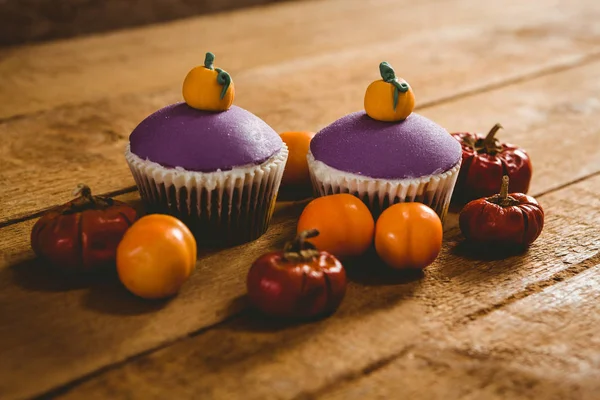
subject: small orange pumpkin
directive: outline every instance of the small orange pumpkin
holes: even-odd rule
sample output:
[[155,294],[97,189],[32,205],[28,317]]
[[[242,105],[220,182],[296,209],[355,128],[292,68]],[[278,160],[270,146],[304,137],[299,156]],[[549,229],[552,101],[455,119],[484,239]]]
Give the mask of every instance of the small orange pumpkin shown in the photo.
[[405,80],[397,78],[393,68],[386,62],[382,62],[379,67],[382,79],[372,82],[368,87],[365,94],[364,103],[364,107],[367,114],[372,118],[376,120],[389,122],[405,120],[411,114],[414,108],[415,100],[414,94],[411,88]]
[[189,71],[184,81],[182,90],[185,101],[189,106],[200,110],[211,111],[224,111],[230,108],[233,103],[235,92],[234,84],[229,74],[225,71],[219,68],[215,68],[213,64],[215,57],[213,53],[207,52],[203,66],[198,66]]
[[307,155],[310,147],[310,143],[315,134],[314,132],[304,131],[291,131],[281,133],[280,136],[288,147],[289,154],[282,179],[281,186],[288,187],[302,187],[300,186],[310,187],[311,183],[308,166]]
[[126,232],[117,249],[117,269],[120,280],[127,289],[139,297],[150,299],[157,299],[169,297],[175,295],[194,270],[197,256],[197,244],[190,230],[179,220],[169,215],[157,214],[150,214],[138,220]]
[[297,231],[299,233],[313,229],[317,229],[321,233],[316,237],[308,240],[320,250],[329,252],[339,258],[358,256],[366,252],[372,244],[375,225],[372,215],[367,207],[359,198],[347,193],[340,193],[316,198],[307,205],[298,220]]
[[437,214],[426,205],[416,202],[398,203],[386,209],[381,215],[377,221],[375,229],[375,245],[376,251],[382,260],[391,267],[397,269],[423,269],[432,263],[437,258],[442,246],[443,229],[441,221]]

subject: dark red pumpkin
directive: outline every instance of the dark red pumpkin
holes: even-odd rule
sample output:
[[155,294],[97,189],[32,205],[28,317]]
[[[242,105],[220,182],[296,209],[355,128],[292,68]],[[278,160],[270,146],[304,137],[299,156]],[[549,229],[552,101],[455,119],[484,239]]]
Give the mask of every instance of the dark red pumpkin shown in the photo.
[[74,194],[79,196],[71,201],[48,212],[39,219],[34,226],[31,233],[31,245],[36,255],[47,261],[56,268],[65,272],[75,272],[98,271],[106,268],[115,269],[116,249],[125,232],[137,218],[137,213],[135,209],[125,203],[109,198],[98,196],[92,196],[90,188],[84,185],[79,185]]
[[310,243],[306,239],[317,236],[318,230],[308,230],[300,233],[296,240],[287,245],[285,250],[268,253],[258,258],[250,268],[247,278],[247,288],[249,297],[253,305],[266,315],[276,317],[305,319],[327,315],[335,311],[341,303],[346,291],[346,273],[341,263],[336,257],[325,251],[319,251]]
[[528,154],[522,149],[514,145],[500,142],[495,136],[498,130],[502,128],[500,124],[496,124],[486,136],[475,133],[453,133],[452,136],[462,145],[462,162],[456,186],[453,193],[452,202],[456,204],[464,204],[475,199],[492,196],[497,192],[502,183],[502,177],[507,174],[510,178],[512,191],[525,194],[528,192],[532,174],[532,164]]
[[466,239],[473,243],[498,246],[502,248],[509,247],[521,248],[526,247],[535,241],[542,231],[544,223],[544,211],[535,199],[522,193],[508,193],[509,177],[504,175],[500,193],[494,196],[473,201],[467,204],[460,213],[459,222],[461,230]]

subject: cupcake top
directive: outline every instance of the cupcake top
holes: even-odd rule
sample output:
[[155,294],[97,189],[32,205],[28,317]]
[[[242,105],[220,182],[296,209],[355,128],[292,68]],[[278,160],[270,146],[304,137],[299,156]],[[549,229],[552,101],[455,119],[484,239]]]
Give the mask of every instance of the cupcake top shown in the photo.
[[236,106],[231,106],[228,110],[220,112],[203,111],[191,107],[185,103],[177,103],[163,108],[147,117],[134,129],[129,138],[131,152],[141,158],[156,162],[162,166],[172,168],[179,167],[189,171],[204,172],[225,171],[240,166],[261,164],[281,150],[283,143],[278,134],[262,120],[248,111]]
[[240,107],[232,106],[235,90],[233,81],[227,72],[214,66],[215,55],[209,52],[205,56],[204,65],[198,66],[189,71],[183,82],[182,92],[185,102],[167,106],[150,115],[139,124],[130,135],[130,151],[142,159],[152,161],[169,168],[182,168],[189,171],[202,172],[226,171],[237,167],[262,164],[282,149],[283,143],[279,135],[261,119]]
[[416,113],[411,113],[403,122],[393,123],[374,120],[363,111],[350,114],[340,119],[318,132],[311,142],[310,149],[315,159],[339,170],[379,179],[407,179],[442,173],[454,167],[462,157],[461,147],[446,130],[432,121]]
[[342,171],[377,179],[412,179],[442,173],[452,168],[461,160],[462,154],[461,146],[445,129],[427,118],[413,112],[415,100],[413,91],[406,81],[396,77],[394,70],[387,62],[381,62],[380,67],[381,79],[370,84],[366,91],[364,101],[365,111],[350,114],[334,122],[317,133],[311,142],[310,149],[313,157],[329,166]]

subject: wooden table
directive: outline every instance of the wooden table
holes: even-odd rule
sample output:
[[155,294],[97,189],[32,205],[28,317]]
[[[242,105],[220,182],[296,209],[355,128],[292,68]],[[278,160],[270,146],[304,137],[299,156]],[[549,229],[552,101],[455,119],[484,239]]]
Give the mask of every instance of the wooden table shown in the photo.
[[[600,389],[600,13],[600,2],[593,0],[505,0],[499,3],[474,0],[334,0],[289,2],[106,34],[0,50],[0,398],[123,399],[211,398],[272,399],[366,399],[600,399]],[[180,100],[180,82],[190,67],[201,63],[205,50],[213,51],[235,79],[238,105],[250,109],[278,130],[317,130],[344,114],[361,108],[365,88],[377,75],[377,63],[387,59],[415,89],[419,111],[451,130],[487,131],[495,122],[503,123],[502,139],[520,144],[530,152],[535,168],[531,191],[546,208],[546,224],[543,234],[527,253],[498,260],[477,260],[464,251],[455,213],[446,222],[443,252],[423,276],[384,276],[366,271],[353,279],[341,308],[333,317],[312,323],[293,325],[268,322],[246,310],[244,279],[251,260],[266,250],[277,247],[292,236],[303,202],[280,203],[268,234],[255,242],[219,252],[202,251],[196,270],[180,294],[169,302],[145,302],[130,295],[116,282],[77,284],[60,279],[33,257],[28,234],[37,217],[51,207],[70,199],[73,186],[84,181],[96,191],[138,204],[138,197],[122,153],[131,129],[144,117],[164,105]]]

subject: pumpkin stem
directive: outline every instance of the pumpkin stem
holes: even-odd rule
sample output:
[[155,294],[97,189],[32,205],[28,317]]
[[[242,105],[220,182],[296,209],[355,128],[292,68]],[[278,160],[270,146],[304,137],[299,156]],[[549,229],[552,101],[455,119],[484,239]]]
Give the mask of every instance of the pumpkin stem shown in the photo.
[[94,203],[94,196],[92,196],[92,193],[90,187],[85,184],[79,184],[77,185],[72,194],[74,196],[79,196],[92,203]]
[[486,136],[484,140],[483,145],[484,149],[490,154],[494,154],[496,150],[496,143],[495,134],[501,129],[503,129],[502,125],[498,123],[496,123]]
[[204,65],[205,68],[212,70],[214,69],[214,64],[215,56],[213,53],[209,52],[207,52],[205,56]]
[[508,194],[509,186],[509,177],[505,174],[502,179],[501,190],[500,188],[500,193],[486,199],[487,201],[498,205],[502,207],[506,207],[515,206],[521,203],[519,201]]
[[509,183],[509,179],[508,175],[504,175],[502,179],[502,182],[500,192],[500,199],[503,201],[507,199],[508,195]]
[[307,241],[307,239],[318,236],[320,232],[316,229],[311,229],[299,233],[294,240],[286,244],[284,251],[284,258],[291,261],[307,261],[319,255],[319,252],[313,244]]
[[409,89],[409,85],[405,82],[399,82],[396,76],[393,67],[389,63],[385,62],[381,62],[379,66],[380,72],[381,77],[384,82],[392,84],[394,86],[393,99],[393,108],[395,112],[397,106],[399,97],[399,93],[406,93]]
[[73,192],[73,196],[77,196],[78,197],[71,202],[71,207],[63,212],[63,214],[68,213],[78,212],[89,209],[102,209],[110,207],[113,203],[113,200],[110,198],[106,198],[99,196],[93,196],[90,187],[84,184],[78,184]]

